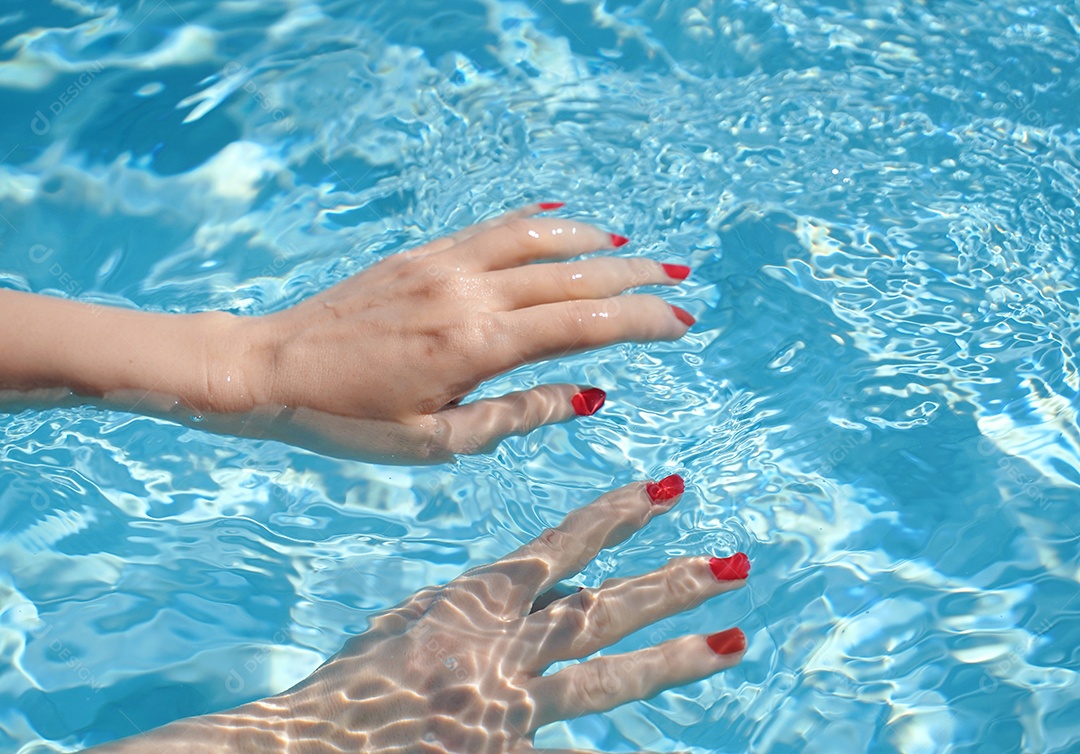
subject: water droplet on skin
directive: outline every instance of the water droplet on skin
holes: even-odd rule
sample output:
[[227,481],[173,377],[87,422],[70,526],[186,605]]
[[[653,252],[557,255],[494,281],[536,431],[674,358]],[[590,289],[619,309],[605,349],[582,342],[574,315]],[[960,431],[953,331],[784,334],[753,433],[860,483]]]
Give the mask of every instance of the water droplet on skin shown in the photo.
[[191,421],[196,422],[202,422],[204,419],[203,415],[199,414],[195,414],[190,417]]

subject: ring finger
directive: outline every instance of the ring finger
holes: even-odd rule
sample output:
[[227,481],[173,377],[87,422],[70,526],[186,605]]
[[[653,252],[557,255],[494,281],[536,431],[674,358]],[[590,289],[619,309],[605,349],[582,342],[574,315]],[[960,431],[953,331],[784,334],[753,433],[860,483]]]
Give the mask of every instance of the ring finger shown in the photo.
[[597,589],[587,589],[554,602],[547,609],[530,615],[524,619],[527,642],[536,648],[536,671],[540,672],[554,662],[587,656],[616,642],[627,635],[672,615],[694,608],[706,600],[728,591],[745,586],[750,567],[749,559],[741,552],[727,558],[698,557],[677,559],[650,573],[630,578],[609,580]]

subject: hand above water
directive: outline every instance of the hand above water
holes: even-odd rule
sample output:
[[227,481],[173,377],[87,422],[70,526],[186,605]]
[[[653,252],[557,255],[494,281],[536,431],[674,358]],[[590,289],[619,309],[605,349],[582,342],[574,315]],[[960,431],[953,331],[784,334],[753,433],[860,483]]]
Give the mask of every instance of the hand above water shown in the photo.
[[290,691],[222,713],[189,719],[94,750],[96,754],[239,752],[285,752],[299,754],[422,752],[429,754],[528,754],[536,730],[545,724],[613,708],[714,674],[739,663],[747,646],[745,636],[736,628],[709,635],[689,635],[626,654],[602,656],[543,675],[551,664],[588,656],[653,623],[695,607],[710,598],[745,585],[750,566],[746,556],[680,558],[649,574],[607,581],[536,608],[557,583],[582,571],[603,549],[618,544],[674,505],[684,487],[677,475],[656,483],[635,483],[609,493],[569,515],[563,523],[495,563],[470,570],[445,586],[425,588],[397,607],[371,618],[369,631],[350,640],[345,648]]
[[186,423],[194,413],[200,427],[229,434],[280,439],[333,455],[393,462],[441,462],[455,454],[487,451],[507,436],[594,412],[604,400],[603,391],[571,385],[548,385],[498,398],[457,405],[483,381],[523,364],[620,342],[676,339],[685,334],[693,318],[654,295],[618,295],[634,286],[678,284],[690,269],[641,258],[602,257],[566,262],[579,255],[622,245],[626,240],[579,221],[533,217],[537,213],[560,205],[534,205],[386,259],[289,309],[259,317],[240,317],[218,312],[187,315],[144,313],[0,290],[0,348],[7,358],[0,365],[0,388],[15,392],[55,387],[115,408],[161,414]]

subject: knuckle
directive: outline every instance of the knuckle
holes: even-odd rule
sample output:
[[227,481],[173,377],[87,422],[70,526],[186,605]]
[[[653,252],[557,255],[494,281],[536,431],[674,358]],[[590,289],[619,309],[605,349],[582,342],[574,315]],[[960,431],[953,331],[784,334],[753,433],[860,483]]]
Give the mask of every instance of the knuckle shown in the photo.
[[660,277],[661,268],[660,263],[653,260],[642,258],[634,258],[626,261],[630,264],[629,273],[629,287],[639,287],[650,283]]
[[490,345],[503,341],[504,329],[502,322],[496,317],[486,313],[485,315],[474,318],[473,323],[475,333],[478,338],[481,345]]
[[602,660],[595,660],[580,666],[580,670],[575,680],[575,692],[585,708],[593,708],[605,706],[608,698],[619,691],[619,679],[615,676],[611,664]]
[[588,592],[580,592],[578,605],[567,605],[564,609],[561,618],[563,626],[571,641],[576,641],[577,637],[583,635],[588,628],[589,620],[588,608],[585,603],[592,598],[585,596]]
[[672,669],[678,666],[677,652],[685,652],[684,646],[679,644],[679,642],[669,641],[656,647],[655,661],[657,673],[667,673]]
[[671,564],[663,571],[663,586],[667,593],[681,604],[687,604],[695,602],[702,591],[698,581],[689,574],[686,568],[679,564]]
[[549,411],[545,408],[541,402],[533,399],[529,396],[524,396],[514,409],[518,411],[518,425],[519,429],[529,431],[546,423],[550,417]]
[[418,262],[411,265],[402,265],[395,272],[401,284],[415,297],[424,301],[451,300],[462,300],[470,297],[472,287],[464,275],[455,269],[432,260],[426,263]]
[[623,304],[624,298],[617,296],[602,300],[599,304],[599,316],[606,319],[610,319],[618,317],[622,314]]
[[594,635],[602,635],[607,634],[614,624],[613,608],[610,599],[604,596],[604,593],[595,593],[585,608],[587,619],[588,630]]
[[534,223],[527,219],[522,217],[518,217],[507,221],[503,227],[504,230],[516,243],[533,244],[539,243],[543,236],[537,233],[534,227]]
[[546,273],[553,288],[561,292],[568,297],[575,297],[583,291],[585,276],[573,274],[573,266],[567,263],[553,263],[546,266]]
[[470,291],[470,287],[460,274],[454,273],[447,273],[440,278],[438,292],[441,297],[449,299],[458,300],[468,298]]
[[565,303],[563,310],[563,325],[568,329],[575,332],[584,331],[593,318],[594,312],[593,304],[589,301],[583,300],[573,300]]
[[446,349],[454,354],[471,355],[482,351],[496,338],[494,321],[490,318],[482,317],[446,325],[446,329],[442,332],[441,337]]
[[557,528],[548,528],[535,540],[542,549],[554,554],[563,552],[565,541],[565,534]]

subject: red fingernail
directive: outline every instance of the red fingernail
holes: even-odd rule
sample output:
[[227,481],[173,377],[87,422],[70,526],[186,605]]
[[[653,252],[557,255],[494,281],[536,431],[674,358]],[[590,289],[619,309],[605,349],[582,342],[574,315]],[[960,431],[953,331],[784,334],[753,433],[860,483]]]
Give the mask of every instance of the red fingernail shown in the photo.
[[684,481],[680,475],[673,474],[657,482],[651,482],[646,485],[646,493],[654,504],[659,504],[670,500],[680,495],[684,492],[685,486]]
[[746,579],[750,570],[750,561],[746,554],[740,552],[726,558],[712,557],[709,562],[710,568],[716,579],[720,581],[739,580]]
[[612,245],[617,248],[625,245],[629,243],[630,239],[624,236],[612,233],[610,237]]
[[661,264],[665,272],[669,277],[679,280],[685,280],[689,275],[691,271],[690,267],[682,265],[666,264]]
[[591,388],[582,391],[572,396],[571,403],[577,415],[582,416],[591,416],[603,406],[606,399],[606,394],[603,390],[596,388]]
[[558,209],[565,206],[565,202],[542,202],[538,204],[540,209],[545,211]]
[[675,315],[681,322],[687,326],[693,326],[696,322],[695,318],[687,311],[679,307],[672,305],[671,307]]
[[706,639],[708,646],[718,655],[726,655],[740,652],[746,649],[747,644],[745,634],[738,628],[732,628],[727,630],[709,635]]

